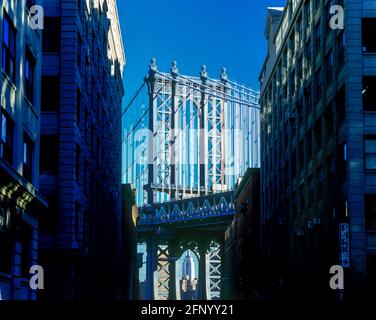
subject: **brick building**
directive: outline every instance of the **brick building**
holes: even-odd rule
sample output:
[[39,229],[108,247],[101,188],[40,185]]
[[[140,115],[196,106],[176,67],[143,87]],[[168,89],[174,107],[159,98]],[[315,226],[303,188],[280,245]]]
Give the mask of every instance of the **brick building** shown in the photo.
[[49,198],[50,212],[41,223],[41,253],[42,263],[45,268],[46,286],[43,297],[49,299],[110,298],[121,298],[119,276],[121,264],[116,260],[120,258],[121,215],[121,104],[124,93],[122,75],[125,59],[116,4],[114,0],[77,1],[73,0],[49,0],[44,3],[45,15],[45,28],[43,38],[41,161],[41,190]]
[[[0,52],[0,59],[2,63],[2,73],[0,81],[1,93],[0,118],[0,300],[17,299],[36,299],[36,293],[30,289],[29,282],[31,275],[29,271],[31,266],[38,264],[38,222],[40,215],[47,206],[47,201],[39,191],[39,144],[40,110],[41,37],[42,33],[41,29],[35,29],[31,22],[31,15],[30,11],[32,3],[21,1],[1,1],[0,10],[0,30],[2,50]],[[34,1],[36,5],[41,1]]]
[[[264,249],[269,261],[269,287],[278,291],[286,287],[294,288],[298,292],[325,292],[329,287],[328,282],[330,266],[340,264],[346,268],[347,289],[362,286],[375,280],[376,237],[375,233],[376,201],[376,112],[375,86],[376,80],[376,59],[375,36],[376,8],[373,1],[361,0],[329,1],[325,0],[289,1],[285,8],[268,8],[265,33],[268,43],[268,54],[260,75],[261,86],[262,168],[261,173],[262,195],[262,209],[265,237]],[[333,16],[329,9],[334,5],[341,5],[344,9],[344,29],[332,29],[329,22]],[[349,265],[339,235],[340,227],[344,224],[349,226]]]
[[261,269],[262,265],[261,248],[260,194],[260,169],[256,168],[248,168],[243,177],[240,178],[234,192],[234,200],[236,208],[236,212],[232,222],[225,232],[225,280],[224,282],[226,295],[225,299],[258,300],[262,298],[261,282],[262,276]]

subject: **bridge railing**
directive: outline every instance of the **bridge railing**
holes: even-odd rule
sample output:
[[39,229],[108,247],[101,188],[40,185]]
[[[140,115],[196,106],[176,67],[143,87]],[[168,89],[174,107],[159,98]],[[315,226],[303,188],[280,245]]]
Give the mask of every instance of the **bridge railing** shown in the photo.
[[232,192],[225,193],[215,194],[199,197],[175,201],[167,202],[141,208],[141,212],[138,224],[140,226],[156,225],[160,224],[184,222],[189,221],[230,215],[234,215],[235,211],[235,206],[233,201]]

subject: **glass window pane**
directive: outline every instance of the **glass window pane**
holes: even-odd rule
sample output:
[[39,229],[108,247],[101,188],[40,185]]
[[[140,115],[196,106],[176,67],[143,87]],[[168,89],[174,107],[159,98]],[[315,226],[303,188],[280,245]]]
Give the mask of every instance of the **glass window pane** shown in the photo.
[[3,33],[3,40],[7,47],[9,48],[9,23],[7,18],[5,17],[4,16]]
[[1,140],[2,142],[6,142],[7,136],[7,120],[5,115],[3,113],[1,116]]
[[376,139],[366,139],[365,142],[365,153],[376,153]]
[[376,154],[374,155],[366,155],[365,160],[366,169],[376,169]]

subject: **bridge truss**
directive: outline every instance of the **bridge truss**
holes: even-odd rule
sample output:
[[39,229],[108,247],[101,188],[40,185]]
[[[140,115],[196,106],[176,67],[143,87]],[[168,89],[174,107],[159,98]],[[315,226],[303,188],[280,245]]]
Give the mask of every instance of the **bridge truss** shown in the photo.
[[147,299],[180,299],[179,259],[186,250],[191,250],[196,256],[199,262],[198,295],[200,299],[219,299],[221,295],[224,248],[224,230],[232,220],[235,210],[232,195],[232,191],[238,178],[244,174],[247,167],[259,167],[259,93],[245,86],[229,80],[226,69],[222,69],[219,79],[213,79],[209,77],[205,66],[202,67],[199,77],[186,76],[179,73],[177,64],[173,62],[169,73],[159,72],[156,61],[152,59],[148,73],[142,85],[124,111],[123,116],[131,117],[138,112],[142,116],[132,120],[129,130],[125,132],[123,143],[124,162],[123,181],[131,184],[136,191],[136,199],[141,212],[138,224],[138,233],[139,241],[146,244],[146,271],[145,290]]
[[148,99],[143,102],[149,105],[137,106],[134,98],[126,109],[129,114],[131,106],[141,109],[141,118],[126,132],[124,140],[124,154],[125,162],[123,179],[137,190],[137,205],[151,204],[232,190],[237,178],[243,174],[248,167],[259,167],[259,119],[258,92],[228,79],[227,71],[223,67],[219,80],[209,78],[205,65],[203,66],[199,77],[189,77],[179,73],[176,63],[173,62],[170,73],[159,72],[154,58],[150,65],[150,69],[141,88],[137,93],[147,89]]

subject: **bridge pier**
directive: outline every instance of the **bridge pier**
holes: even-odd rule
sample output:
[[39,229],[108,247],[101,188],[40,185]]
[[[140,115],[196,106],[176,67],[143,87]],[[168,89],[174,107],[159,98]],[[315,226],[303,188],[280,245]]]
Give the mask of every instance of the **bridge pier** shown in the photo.
[[209,242],[205,240],[201,240],[198,245],[199,249],[199,275],[198,292],[198,296],[199,300],[209,300],[210,298],[209,287],[210,283],[209,278],[209,263],[208,248]]
[[147,250],[146,273],[146,281],[147,285],[146,290],[146,300],[154,300],[158,299],[157,280],[158,280],[157,267],[157,242],[155,237],[151,237],[147,242]]
[[176,241],[169,241],[169,271],[170,275],[169,282],[169,292],[168,299],[171,300],[179,300],[181,299],[180,295],[180,291],[179,270],[180,269],[179,262],[179,254],[178,249],[176,243]]
[[225,300],[225,289],[224,291],[225,285],[224,277],[225,273],[225,262],[226,264],[225,257],[225,240],[224,236],[221,236],[219,243],[220,253],[219,251],[221,262],[220,272],[221,274],[221,285],[220,298],[221,300]]

